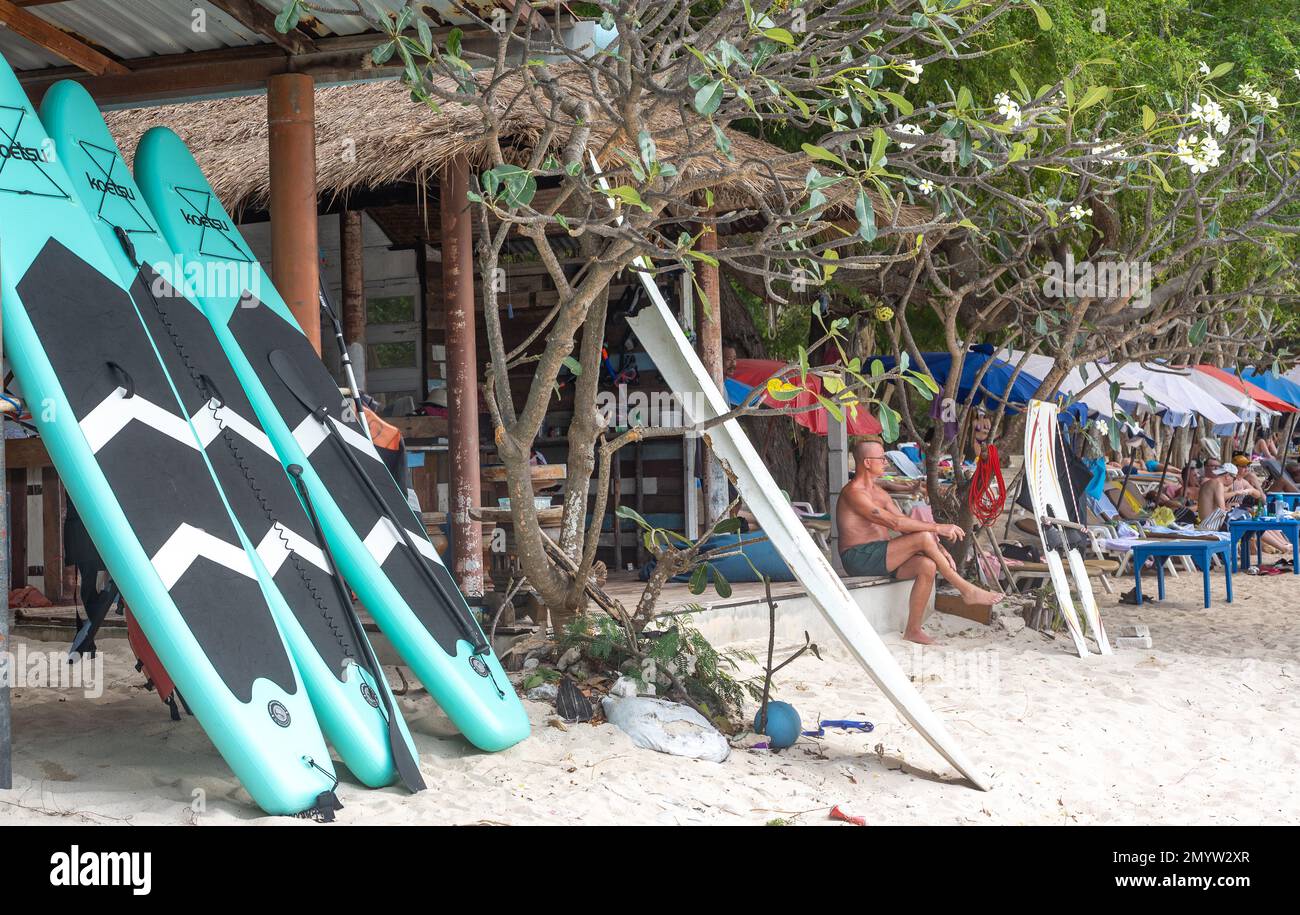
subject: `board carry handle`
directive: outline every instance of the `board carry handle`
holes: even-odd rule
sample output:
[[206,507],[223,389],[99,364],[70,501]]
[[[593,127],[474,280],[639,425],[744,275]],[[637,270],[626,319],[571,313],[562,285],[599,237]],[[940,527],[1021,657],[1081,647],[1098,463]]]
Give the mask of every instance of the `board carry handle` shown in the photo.
[[135,396],[136,391],[135,384],[131,375],[122,366],[117,363],[109,360],[106,365],[113,373],[120,386],[126,390],[125,398],[129,399]]

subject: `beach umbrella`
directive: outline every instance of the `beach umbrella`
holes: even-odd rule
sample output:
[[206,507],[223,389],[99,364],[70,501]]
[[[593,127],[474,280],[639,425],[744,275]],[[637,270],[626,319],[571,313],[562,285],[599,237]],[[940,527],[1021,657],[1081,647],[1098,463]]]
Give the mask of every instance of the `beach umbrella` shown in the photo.
[[1201,364],[1196,367],[1198,371],[1236,388],[1267,409],[1277,413],[1291,413],[1300,412],[1297,407],[1271,394],[1266,390],[1227,371],[1211,365]]
[[1205,391],[1216,400],[1237,414],[1242,422],[1253,422],[1256,418],[1276,416],[1276,412],[1265,407],[1240,388],[1222,380],[1217,376],[1197,370],[1190,373],[1188,380]]
[[[993,355],[992,347],[974,347],[965,354],[958,384],[957,397],[960,402],[981,405],[995,411],[1001,408],[1001,403],[1005,398],[1008,414],[1015,414],[1033,399],[1041,383],[1041,379],[1023,370],[1016,376],[1016,366]],[[922,354],[927,371],[941,387],[946,384],[949,375],[953,369],[953,358],[948,352],[930,352]],[[868,365],[872,359],[879,359],[887,372],[897,364],[893,356],[874,356],[864,361]],[[921,365],[913,363],[909,368],[918,372],[925,371]],[[988,368],[981,378],[980,373],[987,364]]]
[[[738,406],[748,399],[754,388],[765,385],[769,378],[787,367],[787,363],[775,360],[738,359],[734,370],[726,380],[726,395],[731,406]],[[773,407],[804,407],[819,404],[816,395],[823,394],[823,381],[817,374],[809,373],[803,384],[808,393],[799,395],[792,400],[782,401],[775,399],[765,391],[760,402]],[[855,417],[849,410],[844,411],[849,435],[879,435],[883,427],[865,404],[858,407]],[[818,435],[828,435],[828,413],[820,404],[816,409],[788,415],[797,423]],[[782,379],[793,385],[799,385],[798,372],[784,375]]]
[[1246,368],[1239,372],[1240,377],[1262,388],[1277,397],[1296,407],[1300,407],[1300,385],[1284,376],[1269,372],[1257,372],[1251,368]]
[[[1082,404],[1089,410],[1104,418],[1113,417],[1117,406],[1130,416],[1158,413],[1166,426],[1183,427],[1193,422],[1197,416],[1203,417],[1217,428],[1235,426],[1241,419],[1189,380],[1190,370],[1133,363],[1118,364],[1090,362],[1069,372],[1057,388],[1070,402]],[[1008,351],[1004,357],[1013,364],[1024,364],[1025,370],[1045,378],[1055,362],[1051,357]],[[1114,404],[1111,399],[1111,384],[1118,385]]]

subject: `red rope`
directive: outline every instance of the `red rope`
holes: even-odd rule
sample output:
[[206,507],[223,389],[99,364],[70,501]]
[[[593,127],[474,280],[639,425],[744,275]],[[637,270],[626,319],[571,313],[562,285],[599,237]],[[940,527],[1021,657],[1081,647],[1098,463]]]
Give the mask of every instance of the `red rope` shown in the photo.
[[1000,458],[995,445],[989,444],[985,455],[978,459],[968,495],[968,502],[973,515],[985,527],[994,523],[1003,511],[1006,495],[1006,488],[1000,467]]

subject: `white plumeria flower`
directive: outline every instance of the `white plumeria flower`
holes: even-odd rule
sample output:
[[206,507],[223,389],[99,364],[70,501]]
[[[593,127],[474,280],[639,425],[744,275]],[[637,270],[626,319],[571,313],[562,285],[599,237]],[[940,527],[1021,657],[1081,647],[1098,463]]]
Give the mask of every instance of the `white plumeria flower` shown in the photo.
[[1207,76],[1211,73],[1211,69],[1207,63],[1202,60],[1199,64],[1199,70],[1201,74]]
[[1201,141],[1200,154],[1201,161],[1209,168],[1217,167],[1224,151],[1212,136],[1208,135]]
[[1113,160],[1123,160],[1128,158],[1128,155],[1119,142],[1095,147],[1093,153],[1100,157]]
[[1193,104],[1191,110],[1191,116],[1200,122],[1210,124],[1224,117],[1222,107],[1214,100],[1206,96],[1202,96],[1202,100]]
[[[903,124],[898,126],[894,129],[900,133],[904,133],[915,136],[924,136],[925,132],[920,126],[913,124]],[[900,148],[904,150],[913,148],[916,144],[899,142]]]
[[1279,101],[1277,97],[1271,93],[1264,93],[1260,100],[1268,109],[1276,110],[1279,106]]
[[1293,73],[1297,80],[1300,80],[1300,68],[1293,68]]
[[1193,174],[1204,173],[1209,168],[1202,164],[1198,152],[1200,138],[1195,135],[1189,137],[1180,137],[1177,143],[1175,154],[1180,161],[1189,167]]
[[1093,215],[1093,208],[1085,208],[1077,204],[1070,206],[1068,216],[1072,219],[1078,222],[1082,222],[1085,218]]
[[1022,112],[1019,104],[1004,92],[998,94],[994,100],[998,113],[1014,126],[1020,126],[1023,122]]
[[909,72],[902,74],[902,78],[906,81],[914,85],[919,83],[924,67],[920,64],[912,60],[904,61],[903,65]]
[[1231,128],[1231,120],[1220,104],[1207,96],[1203,96],[1202,101],[1192,104],[1190,117],[1208,126],[1221,135],[1226,135]]
[[934,182],[929,179],[922,179],[918,184],[918,189],[922,195],[928,196],[935,192],[937,187]]

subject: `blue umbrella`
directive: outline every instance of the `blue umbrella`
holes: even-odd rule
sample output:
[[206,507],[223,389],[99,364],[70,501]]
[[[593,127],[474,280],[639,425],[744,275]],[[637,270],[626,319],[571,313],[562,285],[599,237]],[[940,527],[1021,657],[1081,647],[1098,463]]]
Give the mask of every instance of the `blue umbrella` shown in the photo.
[[1276,397],[1296,407],[1300,407],[1300,386],[1288,379],[1272,372],[1257,372],[1251,367],[1238,372],[1240,377],[1262,388]]
[[[1006,411],[1010,415],[1019,412],[1034,396],[1041,384],[1041,380],[1023,371],[1011,382],[1016,370],[1015,366],[984,351],[983,346],[968,350],[963,361],[957,394],[961,404],[973,403],[995,411],[1001,408],[1001,401],[1005,398],[1007,404]],[[946,352],[922,353],[928,372],[941,387],[946,383],[953,364],[952,356]],[[877,356],[887,372],[895,366],[896,360],[891,356]],[[987,363],[988,369],[979,380],[978,390],[974,390],[977,378]],[[911,364],[911,370],[921,371],[921,365]]]

